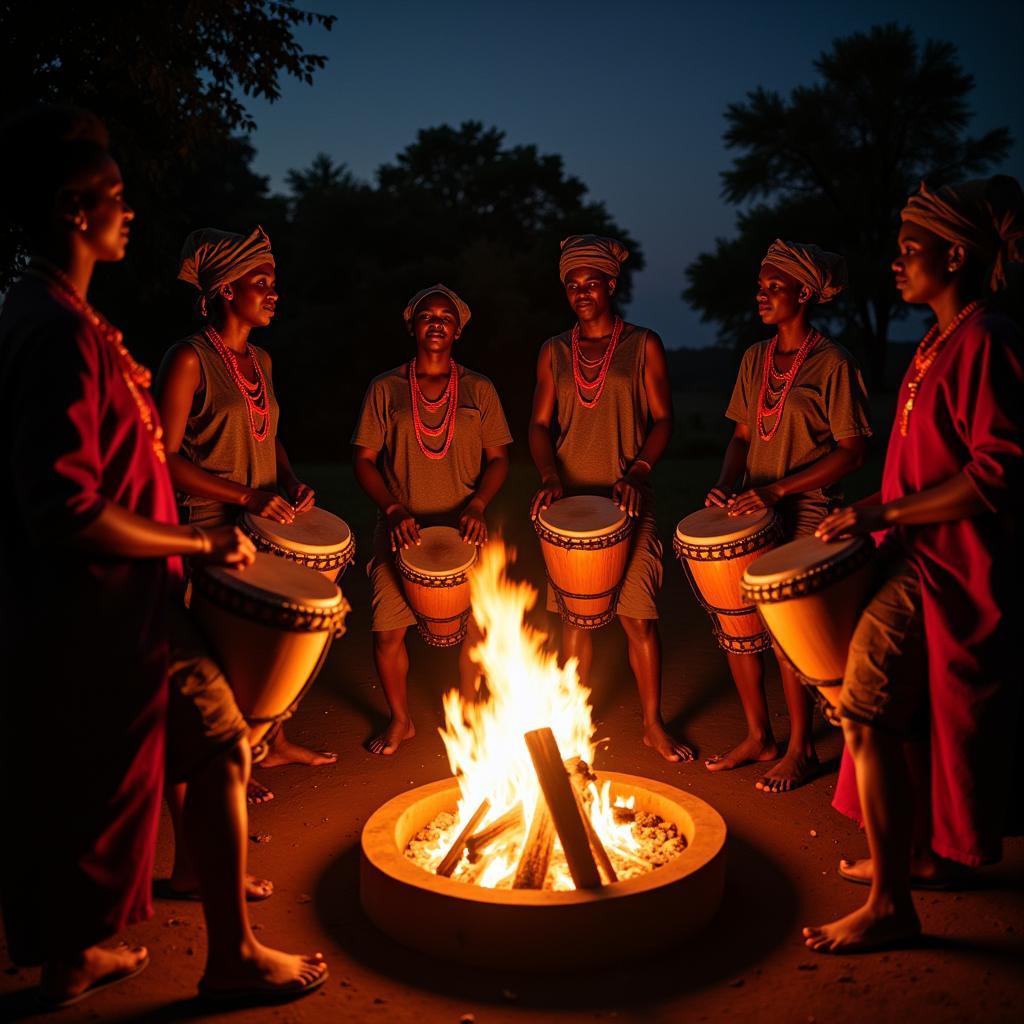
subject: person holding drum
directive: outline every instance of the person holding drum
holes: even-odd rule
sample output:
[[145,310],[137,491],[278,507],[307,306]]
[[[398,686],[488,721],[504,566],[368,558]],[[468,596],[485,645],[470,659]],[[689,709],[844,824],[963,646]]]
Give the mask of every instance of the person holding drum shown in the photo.
[[[845,260],[814,245],[777,240],[769,248],[758,275],[757,308],[762,322],[775,329],[775,336],[745,351],[726,415],[735,425],[718,480],[706,498],[707,507],[724,509],[737,520],[773,509],[785,540],[812,533],[826,513],[841,500],[837,482],[863,463],[871,430],[867,398],[861,375],[850,355],[810,323],[816,305],[829,301],[846,286]],[[760,651],[740,652],[723,645],[746,718],[747,735],[736,747],[705,762],[710,771],[729,770],[750,762],[771,761],[779,756],[764,690],[764,659]],[[756,783],[757,789],[770,793],[786,792],[810,780],[819,768],[812,737],[812,698],[787,659],[777,659],[791,725],[785,756]]]
[[[203,328],[170,348],[160,369],[157,386],[170,472],[183,505],[182,520],[202,527],[236,521],[242,511],[286,525],[314,505],[314,491],[296,477],[278,433],[279,407],[274,393],[269,354],[249,342],[252,331],[270,325],[276,311],[275,262],[267,234],[259,226],[247,237],[210,228],[193,231],[183,245],[179,278],[199,289],[198,311],[204,322]],[[314,766],[335,764],[337,754],[312,750],[287,740],[283,727],[276,732],[262,768],[296,763]],[[248,799],[257,805],[274,797],[270,789],[251,780]]]
[[[931,190],[924,183],[902,210],[898,255],[891,265],[903,301],[929,307],[936,320],[919,346],[902,382],[879,494],[835,512],[820,524],[816,534],[825,541],[882,532],[879,585],[854,630],[842,684],[827,691],[839,713],[855,770],[856,794],[836,792],[836,806],[864,822],[871,860],[841,863],[840,874],[871,886],[865,905],[828,925],[803,929],[808,947],[823,952],[842,952],[912,939],[921,931],[910,888],[942,883],[957,865],[974,867],[998,860],[1013,793],[1013,758],[1021,733],[1019,643],[1024,627],[1019,594],[1024,452],[1024,365],[1021,329],[989,303],[992,293],[1005,285],[1009,260],[1021,260],[1024,214],[1021,188],[1013,178],[999,177]],[[906,737],[924,739],[930,716],[930,749],[921,772],[908,771]]]
[[[150,918],[152,869],[164,772],[166,711],[193,723],[203,712],[190,695],[168,686],[168,613],[181,605],[182,555],[242,567],[254,557],[252,543],[234,526],[204,530],[179,525],[157,411],[148,391],[149,373],[131,358],[120,333],[86,300],[95,263],[122,260],[134,217],[102,123],[82,110],[42,107],[5,125],[3,151],[19,155],[3,167],[2,198],[29,245],[33,261],[7,294],[0,317],[0,392],[4,396],[0,454],[12,499],[3,505],[0,547],[0,606],[3,616],[3,757],[5,819],[24,824],[15,840],[0,843],[0,898],[12,960],[42,966],[41,995],[50,1008],[64,1007],[141,972],[148,964],[147,950],[99,946],[124,927]],[[319,960],[288,956],[257,944],[251,932],[217,930],[210,920],[211,958],[204,983],[227,989],[247,977],[269,994],[298,995],[326,972]],[[166,736],[169,753],[206,744],[210,771],[217,771],[216,751],[234,742],[243,723],[224,708],[217,733],[197,727]],[[222,833],[196,828],[196,857],[206,867],[223,861]],[[207,890],[230,895],[232,873],[215,867],[203,877]],[[228,789],[199,785],[198,817]],[[60,756],[39,757],[44,746]],[[246,851],[244,819],[239,850]]]
[[[626,635],[629,660],[639,691],[644,727],[644,743],[669,761],[691,760],[693,751],[669,735],[660,716],[662,660],[656,599],[662,580],[662,546],[657,537],[650,474],[667,447],[673,427],[671,395],[663,346],[657,333],[625,322],[611,308],[618,275],[629,251],[617,240],[591,235],[574,235],[562,241],[559,272],[569,304],[579,320],[573,329],[548,340],[541,348],[529,436],[530,450],[542,482],[531,503],[531,517],[535,520],[566,495],[608,497],[634,521],[632,545],[613,607]],[[588,680],[592,659],[592,638],[587,621],[563,614],[562,657],[578,657],[581,679]],[[559,594],[549,585],[548,611],[559,611]],[[557,427],[557,441],[552,440],[552,424]]]
[[[409,300],[402,315],[416,346],[413,360],[375,378],[368,388],[352,440],[355,478],[379,510],[372,557],[366,569],[372,584],[372,625],[375,662],[391,713],[389,726],[369,744],[371,752],[389,756],[415,734],[407,699],[408,657],[405,646],[405,630],[418,623],[427,642],[432,642],[431,627],[438,627],[437,641],[445,646],[461,641],[459,664],[460,688],[465,700],[475,698],[479,674],[468,653],[479,634],[469,612],[464,570],[488,536],[485,512],[508,475],[511,438],[498,395],[491,381],[454,361],[451,350],[470,320],[471,309],[454,291],[439,283],[420,291]],[[415,590],[464,590],[465,610],[427,620],[410,607],[414,592],[405,590],[398,569],[404,555],[430,555],[434,550],[442,556],[435,567],[416,557],[417,572],[407,574],[424,582]],[[420,544],[429,529],[437,543]]]

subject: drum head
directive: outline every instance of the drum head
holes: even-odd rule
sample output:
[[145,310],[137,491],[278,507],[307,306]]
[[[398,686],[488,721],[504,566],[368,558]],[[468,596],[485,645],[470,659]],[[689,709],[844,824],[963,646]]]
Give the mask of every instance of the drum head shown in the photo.
[[789,582],[814,571],[837,565],[852,556],[860,553],[867,542],[864,538],[854,538],[840,541],[824,542],[809,534],[775,548],[751,564],[744,573],[744,582],[754,586],[767,586]]
[[267,553],[257,552],[254,563],[242,569],[208,566],[201,570],[219,583],[238,591],[255,600],[270,604],[294,604],[316,610],[329,610],[339,606],[343,599],[339,588],[322,574],[299,564]]
[[244,513],[242,518],[247,529],[279,546],[301,554],[314,555],[329,555],[343,549],[351,543],[351,530],[343,520],[321,508],[315,507],[298,515],[292,524],[283,524],[271,519]]
[[765,509],[758,512],[740,516],[729,516],[725,508],[709,507],[692,513],[679,522],[676,529],[676,537],[682,543],[697,546],[711,546],[736,542],[756,533],[770,524],[774,518],[774,512],[770,509]]
[[625,524],[628,517],[612,500],[601,496],[585,495],[564,498],[554,503],[547,509],[540,512],[538,518],[541,524],[552,532],[571,538],[590,539],[613,533]]
[[450,527],[437,526],[420,529],[421,544],[399,551],[398,556],[408,567],[423,575],[442,577],[464,572],[472,566],[477,556],[476,546],[463,541],[458,530]]

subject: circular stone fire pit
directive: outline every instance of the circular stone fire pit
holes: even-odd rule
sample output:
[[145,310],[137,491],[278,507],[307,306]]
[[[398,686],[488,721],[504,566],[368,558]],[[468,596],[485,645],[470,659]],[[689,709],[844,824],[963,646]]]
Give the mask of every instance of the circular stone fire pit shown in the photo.
[[554,971],[607,965],[643,957],[702,930],[718,909],[724,886],[726,822],[709,804],[690,794],[653,780],[616,772],[597,772],[599,779],[611,781],[611,797],[635,795],[635,810],[651,812],[676,825],[688,844],[683,854],[648,874],[595,889],[566,892],[488,889],[426,872],[403,855],[410,839],[441,812],[455,812],[459,795],[456,779],[442,780],[404,793],[380,807],[363,827],[360,890],[362,907],[376,926],[397,942],[428,954],[476,966]]

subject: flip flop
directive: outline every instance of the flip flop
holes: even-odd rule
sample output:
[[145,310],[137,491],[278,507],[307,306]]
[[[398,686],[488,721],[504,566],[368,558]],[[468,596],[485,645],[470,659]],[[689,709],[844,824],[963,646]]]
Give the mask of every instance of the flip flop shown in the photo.
[[[173,901],[185,901],[202,903],[199,889],[185,891],[174,889],[171,885],[169,879],[155,879],[153,885],[153,894],[155,898]],[[246,890],[246,902],[261,902],[271,897],[275,893],[272,886],[270,891],[264,895],[255,895]]]
[[113,973],[97,980],[82,992],[59,1001],[49,999],[41,994],[39,998],[43,1006],[49,1010],[57,1010],[72,1006],[96,994],[137,976],[149,966],[150,958],[148,954],[133,970],[126,973]]
[[321,975],[308,984],[278,989],[267,989],[260,987],[255,987],[232,989],[208,989],[201,980],[198,987],[200,998],[219,1005],[255,1006],[281,1003],[306,996],[323,985],[329,977],[329,971],[325,970]]
[[[911,890],[948,891],[954,887],[951,879],[927,879],[911,877]],[[854,884],[870,886],[870,880],[856,875],[839,865],[837,868],[837,872],[841,878]]]

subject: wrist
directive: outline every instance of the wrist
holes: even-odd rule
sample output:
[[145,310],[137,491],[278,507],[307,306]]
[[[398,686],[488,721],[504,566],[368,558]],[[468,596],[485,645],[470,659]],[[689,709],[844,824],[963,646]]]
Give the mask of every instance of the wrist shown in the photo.
[[783,499],[787,496],[787,489],[783,481],[778,481],[768,487],[768,491],[775,501],[779,501]]
[[651,463],[644,459],[636,458],[631,465],[627,475],[642,481],[649,476],[653,468]]
[[900,508],[898,504],[894,502],[876,506],[878,510],[881,522],[888,526],[898,525],[900,518]]
[[213,547],[212,540],[206,530],[196,525],[192,525],[190,528],[197,547],[192,553],[200,555],[205,555],[210,553]]
[[472,511],[481,514],[485,511],[486,505],[484,501],[477,497],[473,497],[467,504],[466,511]]
[[389,517],[396,511],[404,508],[400,502],[393,502],[383,510],[385,517]]
[[244,488],[242,494],[241,499],[239,503],[243,508],[248,509],[252,506],[257,492],[251,488]]
[[557,472],[551,471],[546,473],[542,474],[542,485],[547,486],[555,485],[556,486],[560,486],[561,482]]

